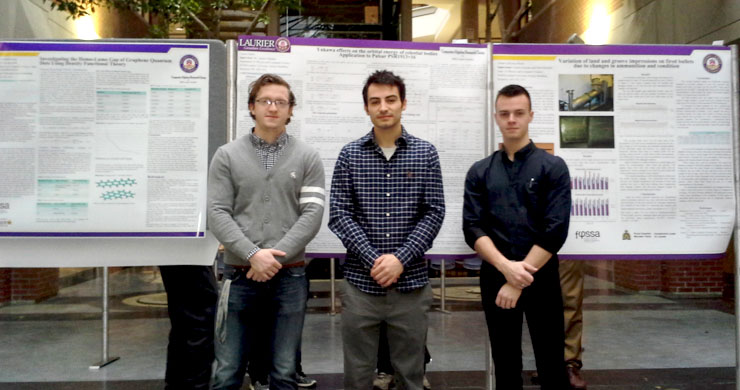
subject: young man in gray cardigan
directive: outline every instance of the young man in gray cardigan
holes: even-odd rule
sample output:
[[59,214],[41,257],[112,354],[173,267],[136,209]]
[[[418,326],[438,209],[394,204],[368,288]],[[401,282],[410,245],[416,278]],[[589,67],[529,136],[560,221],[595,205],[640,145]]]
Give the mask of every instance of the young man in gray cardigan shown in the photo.
[[[251,133],[219,148],[211,162],[208,185],[208,218],[210,230],[225,247],[225,283],[219,303],[216,336],[216,364],[213,389],[241,389],[248,360],[271,354],[270,390],[296,389],[295,370],[296,353],[300,344],[307,299],[307,280],[305,276],[305,247],[319,230],[324,207],[324,169],[319,155],[315,150],[286,132],[286,125],[290,119],[296,101],[288,83],[277,75],[265,74],[250,85],[249,110],[256,124]],[[256,350],[257,339],[270,338],[271,351]],[[272,334],[261,334],[260,329],[272,329]]]

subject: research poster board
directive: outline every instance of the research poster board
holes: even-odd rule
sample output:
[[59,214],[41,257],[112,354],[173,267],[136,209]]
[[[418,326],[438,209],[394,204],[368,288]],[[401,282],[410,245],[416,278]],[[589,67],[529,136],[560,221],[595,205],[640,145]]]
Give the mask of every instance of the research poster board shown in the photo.
[[[225,48],[222,42],[139,41],[17,41],[0,43],[0,142],[0,228],[1,266],[39,266],[211,264],[215,253],[216,239],[206,238],[206,184],[209,153],[216,145],[208,145],[215,132],[210,103],[213,98],[211,70],[216,60],[217,69],[225,64]],[[226,138],[223,125],[221,143]],[[224,77],[219,87],[225,89]]]
[[0,138],[0,236],[48,235],[93,236],[204,236],[205,216],[208,127],[208,45],[0,42],[0,115],[3,119]]
[[494,44],[493,49],[493,94],[507,84],[520,84],[531,92],[534,119],[530,126],[530,136],[534,142],[563,158],[569,166],[573,201],[569,236],[560,253],[566,258],[582,259],[595,258],[697,258],[725,253],[735,221],[732,105],[737,103],[732,94],[731,49],[723,46],[633,46],[539,45]]
[[[356,40],[242,36],[238,40],[237,89],[237,136],[248,135],[254,125],[248,110],[248,84],[264,73],[275,73],[285,78],[291,85],[298,102],[287,131],[318,149],[325,166],[327,197],[335,162],[341,147],[371,131],[372,125],[364,109],[362,90],[365,80],[373,71],[387,69],[405,79],[408,104],[401,121],[408,132],[435,145],[440,155],[446,203],[446,217],[442,228],[429,255],[451,258],[457,255],[467,256],[472,252],[465,243],[461,232],[464,180],[468,167],[485,156],[486,132],[490,117],[487,110],[487,84],[491,52],[486,45],[466,45]],[[317,257],[343,256],[345,249],[328,227],[328,201],[322,228],[306,251]]]

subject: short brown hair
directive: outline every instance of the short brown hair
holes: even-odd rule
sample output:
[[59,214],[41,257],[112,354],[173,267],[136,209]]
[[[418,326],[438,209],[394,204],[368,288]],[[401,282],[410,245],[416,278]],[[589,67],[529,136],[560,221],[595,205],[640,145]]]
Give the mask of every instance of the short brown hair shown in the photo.
[[[294,107],[296,104],[296,99],[289,84],[280,76],[273,74],[264,74],[249,85],[249,93],[248,104],[253,105],[260,90],[264,86],[272,84],[284,86],[289,90],[289,99],[290,107]],[[254,115],[250,112],[251,119],[256,119]],[[286,124],[290,122],[290,118],[287,119]]]

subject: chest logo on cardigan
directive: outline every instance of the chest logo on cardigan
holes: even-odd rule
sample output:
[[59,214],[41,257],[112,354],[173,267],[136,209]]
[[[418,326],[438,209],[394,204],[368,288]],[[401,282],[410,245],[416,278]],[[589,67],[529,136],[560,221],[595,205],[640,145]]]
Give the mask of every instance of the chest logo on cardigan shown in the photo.
[[291,171],[290,173],[290,177],[293,179],[296,179],[297,177],[296,173],[295,171]]

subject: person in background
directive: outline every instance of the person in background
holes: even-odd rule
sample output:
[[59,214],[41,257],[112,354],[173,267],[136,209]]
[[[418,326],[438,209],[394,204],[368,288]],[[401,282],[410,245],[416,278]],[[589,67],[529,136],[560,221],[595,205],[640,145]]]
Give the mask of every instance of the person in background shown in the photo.
[[218,293],[213,267],[204,265],[168,265],[159,267],[167,297],[168,313],[171,325],[167,350],[167,359],[165,375],[165,390],[208,390],[210,382],[214,357],[214,326]]

